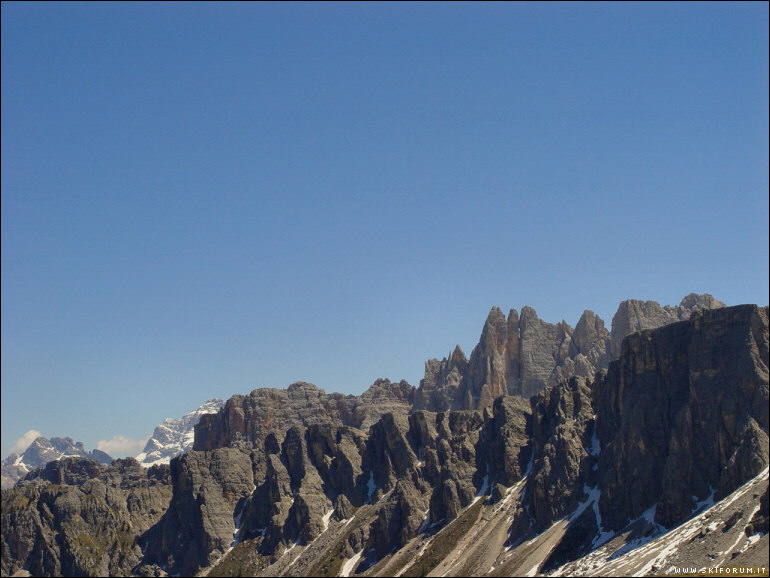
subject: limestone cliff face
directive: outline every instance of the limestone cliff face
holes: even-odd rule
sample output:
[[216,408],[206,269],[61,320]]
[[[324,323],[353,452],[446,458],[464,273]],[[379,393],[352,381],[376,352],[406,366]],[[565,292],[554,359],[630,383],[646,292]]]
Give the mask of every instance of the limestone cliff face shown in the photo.
[[322,532],[324,514],[335,509],[340,497],[345,498],[339,507],[362,504],[367,499],[369,478],[364,469],[386,479],[379,461],[366,457],[368,436],[358,428],[377,429],[383,414],[396,421],[405,421],[414,396],[414,388],[403,380],[397,384],[381,378],[360,396],[329,394],[309,383],[295,383],[285,390],[259,389],[246,396],[233,396],[217,414],[202,415],[196,428],[194,450],[171,461],[171,475],[174,497],[166,513],[149,538],[145,555],[146,563],[167,567],[170,572],[190,575],[214,562],[227,551],[236,533],[245,538],[260,537],[260,551],[267,552],[299,541],[310,541]]
[[689,294],[678,307],[662,306],[653,301],[623,301],[613,319],[611,332],[606,329],[603,321],[593,311],[585,310],[574,329],[564,321],[553,325],[540,319],[534,309],[524,306],[520,316],[515,309],[510,310],[507,318],[497,306],[492,309],[484,325],[479,342],[467,362],[459,346],[447,359],[426,361],[425,375],[415,395],[414,410],[425,409],[433,411],[490,408],[494,399],[502,395],[518,395],[527,398],[550,386],[574,376],[592,379],[596,372],[607,367],[609,361],[619,356],[622,339],[630,333],[688,319],[693,312],[725,306],[710,295]]
[[477,455],[477,462],[487,464],[488,482],[511,486],[523,478],[530,463],[532,455],[532,409],[529,401],[517,396],[502,396],[494,401],[491,414],[485,413],[486,418],[478,449],[485,453]]
[[594,404],[598,417],[598,435],[602,449],[599,459],[602,519],[612,528],[618,528],[657,503],[656,520],[667,527],[680,522],[694,509],[695,499],[704,500],[713,489],[719,499],[768,465],[768,309],[747,305],[699,312],[688,321],[634,334],[624,340],[620,360],[612,363],[594,386]]
[[89,576],[128,575],[142,560],[141,540],[144,534],[158,522],[168,506],[172,493],[168,477],[168,466],[159,466],[146,470],[131,458],[116,461],[105,470],[96,462],[83,458],[65,458],[29,474],[23,484],[2,492],[2,575],[9,576],[24,566],[34,576]]
[[467,373],[468,367],[468,361],[463,351],[458,345],[450,355],[442,360],[432,359],[425,362],[425,370],[424,377],[414,395],[413,410],[449,411],[452,407],[453,401],[458,398],[458,392],[462,378]]
[[591,437],[593,433],[595,420],[591,403],[591,390],[586,379],[573,377],[568,381],[547,389],[539,395],[532,398],[533,423],[532,427],[533,461],[532,469],[527,479],[526,504],[536,530],[541,531],[576,508],[579,502],[585,499],[584,486],[595,486],[593,466],[596,460],[591,455]]
[[232,542],[234,529],[233,512],[238,504],[251,494],[254,488],[254,480],[251,457],[248,453],[232,448],[221,448],[204,452],[191,451],[172,460],[170,468],[170,478],[173,497],[163,516],[146,536],[145,564],[155,563],[182,575],[192,575],[199,567],[211,564],[226,551]]
[[202,415],[195,429],[194,450],[204,450],[222,447],[240,447],[248,449],[262,446],[267,436],[272,433],[281,435],[292,427],[325,423],[342,424],[358,428],[367,428],[385,413],[407,413],[413,401],[415,389],[406,382],[392,383],[386,379],[378,379],[362,396],[346,395],[335,393],[329,394],[312,384],[301,382],[292,384],[285,390],[266,388],[253,390],[248,396],[236,395],[230,398],[218,413]]
[[629,334],[648,329],[652,329],[680,321],[688,320],[693,312],[705,309],[718,309],[726,306],[709,294],[700,295],[692,293],[683,298],[678,307],[668,306],[660,306],[656,301],[644,301],[632,299],[622,302],[613,318],[609,351],[613,360],[620,356],[622,340]]
[[513,308],[507,318],[496,306],[491,311],[484,325],[480,339],[467,362],[458,346],[449,359],[428,361],[424,378],[415,396],[414,409],[427,409],[435,411],[490,408],[496,398],[505,395],[517,395],[527,398],[564,379],[574,376],[592,378],[597,368],[604,366],[609,361],[608,348],[610,335],[600,318],[590,311],[585,311],[574,330],[565,322],[550,324],[540,319],[532,308],[524,307],[520,315]]
[[[517,545],[564,519],[570,519],[563,536],[542,563],[547,570],[589,552],[602,532],[616,530],[656,505],[656,522],[672,527],[690,514],[696,500],[704,500],[712,487],[721,497],[760,472],[768,462],[767,433],[768,344],[767,309],[752,306],[702,311],[687,321],[629,336],[618,360],[595,383],[578,376],[545,389],[527,403],[518,396],[497,396],[490,410],[438,412],[415,410],[408,416],[387,413],[365,433],[349,426],[314,425],[289,431],[282,440],[269,438],[265,444],[266,464],[261,482],[244,506],[241,534],[281,571],[290,569],[281,554],[294,544],[318,544],[326,533],[324,520],[356,520],[339,550],[344,559],[365,551],[372,565],[407,546],[422,528],[451,527],[454,520],[462,522],[482,490],[504,505],[513,495],[510,489],[526,477],[521,494],[506,507],[510,513],[509,544]],[[608,336],[599,322],[588,313],[568,341],[579,353],[597,351],[596,344]],[[495,314],[483,340],[494,352],[507,348],[509,320]],[[437,367],[434,375],[450,375],[464,365],[464,357],[457,352]],[[490,363],[491,383],[502,374]]]
[[368,551],[379,558],[405,545],[423,527],[446,524],[455,519],[494,478],[511,483],[522,479],[528,459],[531,408],[523,399],[510,397],[497,400],[493,411],[387,413],[365,431],[349,426],[318,421],[309,425],[294,425],[284,432],[267,434],[259,447],[192,451],[172,461],[171,475],[174,497],[162,520],[147,534],[144,567],[163,567],[172,574],[190,575],[220,559],[234,538],[253,543],[256,553],[271,559],[297,545],[305,546],[319,541],[333,521],[359,520],[349,538],[351,549]]

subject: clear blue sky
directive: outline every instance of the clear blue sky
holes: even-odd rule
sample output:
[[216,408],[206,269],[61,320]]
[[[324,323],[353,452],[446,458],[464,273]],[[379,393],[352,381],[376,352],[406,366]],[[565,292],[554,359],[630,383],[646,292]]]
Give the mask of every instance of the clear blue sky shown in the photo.
[[584,309],[594,309],[608,324],[621,299],[640,298],[675,304],[688,292],[708,292],[727,303],[768,303],[768,3],[604,4],[254,4],[2,3],[2,454],[28,430],[82,440],[90,448],[117,435],[140,441],[165,417],[179,417],[207,399],[305,380],[331,391],[359,394],[379,376],[419,383],[426,358],[446,356],[457,342],[470,354],[490,308],[533,306],[544,320],[576,322]]

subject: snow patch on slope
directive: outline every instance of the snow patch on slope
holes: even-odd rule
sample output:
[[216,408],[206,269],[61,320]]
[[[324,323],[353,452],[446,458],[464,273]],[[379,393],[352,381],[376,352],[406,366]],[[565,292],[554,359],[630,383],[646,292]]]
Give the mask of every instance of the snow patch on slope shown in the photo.
[[[631,522],[627,528],[642,520],[654,528],[649,535],[631,540],[619,548],[610,544],[598,547],[581,559],[571,562],[554,571],[551,575],[622,575],[641,576],[651,573],[671,573],[680,560],[681,552],[685,550],[692,541],[713,534],[724,535],[731,529],[727,527],[721,532],[716,531],[725,525],[724,516],[729,507],[738,500],[746,497],[759,484],[768,479],[768,467],[762,472],[719,502],[675,528],[668,530],[654,521],[657,505],[648,509],[636,520]],[[735,539],[728,543],[725,550],[716,553],[716,557],[710,556],[712,565],[716,566],[730,562],[733,552],[743,551],[759,539],[746,537],[743,529],[760,506],[755,506],[746,517],[742,515],[743,525],[734,525]],[[698,504],[705,505],[714,499],[710,496]],[[736,550],[743,540],[745,546]]]
[[357,553],[351,558],[346,561],[342,567],[341,571],[339,576],[344,577],[348,577],[358,563],[361,558],[363,554],[363,549]]

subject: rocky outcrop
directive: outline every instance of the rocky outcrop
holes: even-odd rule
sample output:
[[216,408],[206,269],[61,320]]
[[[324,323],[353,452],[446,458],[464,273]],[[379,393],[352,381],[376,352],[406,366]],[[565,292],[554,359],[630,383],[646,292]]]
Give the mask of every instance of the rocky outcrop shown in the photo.
[[480,340],[467,363],[459,346],[448,359],[426,361],[426,372],[416,395],[414,409],[444,410],[479,409],[490,407],[495,399],[504,395],[516,395],[528,398],[548,386],[575,375],[592,378],[597,368],[609,362],[608,347],[610,335],[600,318],[590,311],[585,311],[574,330],[564,320],[556,325],[541,321],[532,307],[524,307],[520,316],[514,308],[506,318],[500,309],[495,307],[490,313],[483,328]]
[[459,344],[450,355],[442,360],[432,359],[425,362],[425,369],[424,376],[414,396],[413,410],[448,411],[452,409],[453,401],[458,398],[458,393],[463,375],[467,373],[468,361]]
[[[171,495],[167,467],[145,470],[134,460],[118,460],[105,470],[96,462],[78,458],[66,458],[49,463],[37,471],[41,476],[24,484],[2,492],[2,574],[8,576],[22,568],[37,576],[53,575],[82,576],[129,575],[142,558],[140,544],[143,534],[157,523],[168,506]],[[100,475],[80,481],[96,472]]]
[[154,563],[166,567],[172,574],[193,575],[198,568],[213,563],[227,550],[233,539],[235,528],[233,513],[237,505],[252,493],[254,486],[252,462],[250,455],[240,450],[231,448],[221,448],[206,452],[191,451],[171,461],[170,476],[173,498],[163,517],[144,538],[147,545],[145,553],[145,564]]
[[491,406],[495,398],[504,395],[517,395],[528,398],[547,387],[576,376],[592,380],[598,369],[605,369],[610,361],[619,357],[621,340],[630,333],[687,319],[695,311],[725,306],[708,294],[701,295],[689,294],[678,307],[662,306],[653,301],[628,300],[621,303],[612,323],[612,333],[607,330],[603,321],[593,311],[585,310],[574,329],[564,321],[553,325],[540,319],[532,308],[524,306],[520,314],[512,308],[507,318],[497,306],[492,309],[484,325],[478,345],[474,348],[468,361],[458,346],[450,356],[440,361],[433,359],[425,363],[425,375],[415,396],[414,410],[445,411],[449,409],[481,409]]
[[422,475],[432,488],[430,503],[430,523],[450,522],[455,519],[463,508],[470,504],[479,492],[485,492],[489,486],[488,466],[483,462],[484,452],[479,450],[481,436],[484,424],[484,417],[481,412],[471,411],[444,413],[422,415],[429,426],[427,436],[424,435],[418,450],[424,466]]
[[302,382],[294,383],[284,390],[266,388],[253,390],[248,396],[237,395],[230,398],[217,414],[201,415],[200,422],[195,427],[194,449],[203,450],[221,447],[262,448],[269,433],[282,437],[292,427],[308,427],[314,424],[339,424],[359,428],[367,428],[385,413],[407,414],[414,398],[414,388],[406,382],[392,383],[386,379],[378,379],[362,396],[346,395],[335,393],[329,394],[312,384]]
[[[380,378],[361,396],[329,394],[309,383],[294,383],[287,390],[266,389],[254,390],[250,395],[232,397],[217,414],[202,415],[196,428],[195,449],[172,461],[171,472],[175,498],[151,542],[163,546],[148,548],[147,562],[161,564],[164,560],[171,572],[188,574],[211,564],[226,552],[236,531],[243,539],[260,538],[260,550],[265,552],[297,542],[309,542],[320,534],[324,526],[324,516],[333,510],[335,503],[360,505],[366,500],[368,479],[363,473],[366,436],[359,428],[367,427],[379,420],[383,413],[404,419],[413,400],[414,388],[404,381],[395,383]],[[228,460],[237,471],[221,470]]]
[[479,449],[486,452],[484,460],[487,464],[490,483],[494,482],[510,487],[524,477],[532,457],[532,449],[530,441],[532,436],[532,413],[530,401],[517,396],[503,396],[494,401],[491,419],[486,420]]
[[722,497],[762,470],[768,462],[768,309],[747,305],[698,312],[687,321],[633,334],[624,340],[620,360],[612,363],[594,387],[594,405],[599,418],[597,431],[602,450],[599,459],[602,519],[614,530],[651,507],[657,504],[655,520],[665,526],[677,525],[691,513],[697,500],[705,499],[714,489],[716,498]]
[[606,367],[612,357],[609,349],[608,342],[610,335],[601,319],[591,311],[585,310],[572,333],[570,343],[562,361],[554,371],[550,381],[557,383],[568,379],[573,376],[586,378],[592,381],[597,370]]
[[406,415],[414,402],[415,388],[404,380],[397,382],[391,382],[387,379],[377,379],[362,395],[358,396],[354,405],[350,422],[342,422],[346,425],[366,431],[385,414]]
[[39,435],[21,455],[11,454],[2,462],[2,488],[11,487],[28,473],[37,468],[43,467],[50,462],[64,458],[83,458],[95,461],[103,465],[109,465],[113,459],[106,453],[96,449],[90,451],[86,450],[82,442],[76,442],[70,437],[55,437],[48,439]]
[[[281,435],[267,433],[262,448],[254,448],[249,454],[254,474],[254,490],[231,503],[229,522],[217,530],[216,524],[204,521],[221,508],[216,504],[203,509],[191,499],[179,500],[181,481],[177,481],[176,460],[172,461],[175,498],[151,542],[168,544],[167,551],[148,549],[145,564],[163,565],[172,573],[193,573],[219,559],[227,539],[235,535],[239,541],[250,541],[259,554],[279,562],[287,551],[319,543],[331,523],[361,518],[348,538],[348,547],[354,551],[363,549],[376,558],[405,545],[422,527],[439,526],[451,522],[484,488],[488,489],[493,460],[499,463],[513,480],[521,479],[526,461],[519,454],[527,443],[529,406],[511,400],[498,403],[497,418],[474,411],[444,413],[416,412],[407,417],[403,412],[385,414],[365,432],[350,426],[321,423],[293,426]],[[221,492],[212,481],[201,480],[184,486],[210,488],[213,496],[204,503],[216,502]],[[206,460],[210,452],[191,451],[177,460]],[[192,536],[208,536],[207,542],[192,542]],[[185,538],[180,529],[193,527],[194,531]]]
[[591,390],[585,378],[572,377],[569,381],[547,389],[539,395],[532,398],[532,423],[533,465],[526,484],[525,504],[537,531],[542,531],[567,514],[575,510],[578,504],[586,498],[583,487],[596,485],[593,467],[596,458],[591,455],[591,440],[595,422],[591,401]]
[[692,293],[682,299],[679,306],[662,306],[654,301],[645,301],[630,299],[622,302],[612,320],[612,329],[609,350],[613,360],[620,356],[622,341],[626,336],[639,331],[660,327],[676,322],[688,320],[693,312],[705,309],[715,309],[725,307],[725,304],[719,301],[709,294],[700,295]]
[[32,485],[43,485],[49,483],[63,485],[79,485],[102,474],[103,468],[98,462],[87,458],[70,457],[48,462],[45,466],[36,469],[28,473],[23,479],[18,482],[19,486]]

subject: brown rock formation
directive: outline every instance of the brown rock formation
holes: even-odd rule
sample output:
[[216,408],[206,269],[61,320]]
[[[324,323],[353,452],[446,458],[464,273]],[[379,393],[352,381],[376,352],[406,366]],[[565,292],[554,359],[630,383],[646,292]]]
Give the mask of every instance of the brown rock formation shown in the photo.
[[[51,463],[22,485],[2,492],[2,574],[9,577],[22,567],[33,575],[87,576],[128,575],[141,560],[142,552],[139,545],[145,532],[158,522],[168,506],[171,495],[167,466],[159,466],[146,471],[134,459],[116,460],[105,472],[97,462],[80,458],[71,458]],[[82,481],[83,476],[87,477],[96,472],[100,475]],[[79,485],[67,485],[67,481],[76,481]]]
[[416,392],[413,410],[445,411],[449,409],[480,409],[491,407],[493,400],[502,395],[517,395],[528,398],[547,387],[576,376],[592,380],[599,369],[605,369],[610,361],[619,357],[621,340],[630,333],[688,319],[693,312],[725,306],[710,295],[689,294],[678,307],[662,306],[653,301],[628,300],[621,303],[612,323],[612,332],[607,331],[603,321],[591,311],[585,310],[574,329],[565,322],[550,324],[540,319],[531,307],[523,307],[520,316],[513,308],[506,319],[499,307],[492,309],[484,325],[479,342],[467,362],[458,346],[449,358],[428,360],[425,365],[425,376]]
[[328,393],[312,384],[301,382],[292,384],[285,390],[267,388],[255,389],[248,395],[236,395],[230,398],[219,413],[202,415],[199,423],[195,427],[195,450],[213,449],[220,447],[261,448],[267,436],[272,433],[282,437],[291,427],[327,423],[345,425],[358,428],[367,428],[386,413],[407,414],[413,401],[415,389],[406,382],[392,383],[386,379],[379,379],[365,392],[359,396]]

